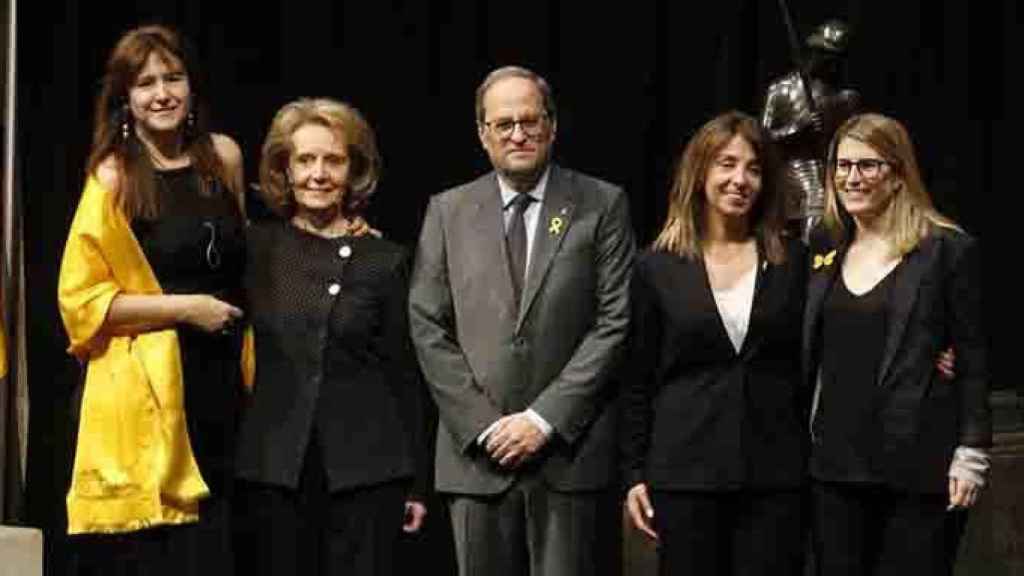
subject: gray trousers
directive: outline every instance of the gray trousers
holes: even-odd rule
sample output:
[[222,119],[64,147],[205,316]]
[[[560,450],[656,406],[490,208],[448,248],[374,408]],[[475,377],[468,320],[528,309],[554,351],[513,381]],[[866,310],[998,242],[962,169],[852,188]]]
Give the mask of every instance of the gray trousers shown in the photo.
[[449,495],[449,506],[460,576],[613,576],[621,572],[621,523],[617,501],[611,492],[554,492],[537,479],[526,479],[515,484],[504,493],[492,496]]

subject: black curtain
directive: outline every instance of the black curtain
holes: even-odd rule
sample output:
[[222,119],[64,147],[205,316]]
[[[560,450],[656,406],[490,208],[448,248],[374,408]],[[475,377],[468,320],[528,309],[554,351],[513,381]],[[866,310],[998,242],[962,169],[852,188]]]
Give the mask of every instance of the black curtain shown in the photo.
[[[611,3],[525,0],[516,3],[388,0],[349,3],[325,0],[274,3],[19,1],[19,168],[24,190],[31,405],[27,493],[28,522],[47,530],[47,573],[64,574],[66,559],[63,501],[70,471],[73,393],[80,369],[64,352],[66,341],[55,307],[56,279],[63,242],[82,185],[95,99],[104,60],[120,32],[142,23],[174,24],[193,40],[201,55],[215,129],[233,136],[243,148],[249,181],[255,181],[259,147],[274,110],[296,97],[324,95],[344,99],[362,110],[376,129],[385,161],[384,178],[370,211],[371,222],[398,243],[414,245],[428,196],[489,168],[474,131],[473,91],[488,70],[515,62],[535,69],[552,83],[559,106],[557,161],[627,187],[639,240],[649,242],[662,222],[671,167],[686,138],[709,117],[731,107],[757,114],[767,82],[793,68],[777,3],[768,0],[660,1]],[[1008,126],[1020,126],[1020,91],[1011,80],[1010,64],[1022,53],[1016,0],[981,2],[790,0],[802,36],[827,17],[843,17],[853,28],[847,76],[868,107],[903,119],[914,137],[926,180],[939,207],[982,240],[989,333],[999,333],[1009,295],[999,281],[1014,272],[1007,265],[1018,260],[1003,233],[1017,189],[1016,149]],[[413,542],[406,557],[414,566],[433,566],[438,574],[452,570],[445,512],[434,505],[427,534]],[[1014,386],[1002,369],[1005,346],[993,341],[993,383],[998,387]]]

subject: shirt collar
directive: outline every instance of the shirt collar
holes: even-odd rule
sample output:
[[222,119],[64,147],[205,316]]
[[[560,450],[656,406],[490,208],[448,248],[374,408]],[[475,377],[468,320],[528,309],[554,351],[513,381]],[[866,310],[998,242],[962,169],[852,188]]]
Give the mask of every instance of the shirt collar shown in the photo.
[[[499,173],[497,178],[502,201],[503,209],[507,209],[519,193],[506,182]],[[550,165],[545,170],[535,186],[526,193],[539,203],[543,202],[550,171]]]

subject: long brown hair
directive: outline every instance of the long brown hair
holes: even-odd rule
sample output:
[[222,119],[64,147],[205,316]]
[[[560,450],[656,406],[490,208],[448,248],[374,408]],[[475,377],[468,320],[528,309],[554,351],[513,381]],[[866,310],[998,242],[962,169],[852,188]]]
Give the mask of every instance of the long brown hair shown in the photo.
[[910,252],[936,227],[961,230],[954,222],[940,213],[934,206],[921,177],[912,142],[906,128],[897,120],[875,113],[864,113],[850,118],[837,130],[830,144],[826,172],[826,202],[824,220],[827,229],[836,240],[840,240],[852,224],[852,220],[837,198],[835,167],[837,150],[840,142],[847,138],[859,141],[871,147],[888,163],[895,177],[901,179],[902,185],[894,194],[891,200],[891,209],[886,236],[893,252],[901,256]]
[[[203,193],[209,193],[212,181],[217,181],[237,194],[215,149],[207,127],[207,113],[202,97],[201,81],[193,51],[178,33],[166,27],[154,25],[132,29],[121,37],[108,58],[100,92],[96,102],[92,147],[87,164],[87,173],[95,174],[101,164],[112,157],[116,160],[121,177],[116,196],[117,204],[128,218],[155,218],[159,213],[153,163],[144,145],[136,136],[128,103],[130,90],[151,54],[156,53],[168,63],[180,63],[189,81],[191,97],[190,108],[191,120],[183,123],[184,149],[201,178]],[[126,139],[122,132],[125,124],[129,127]]]
[[729,111],[716,117],[704,124],[688,142],[676,165],[674,181],[669,193],[667,219],[653,245],[654,248],[694,260],[702,259],[704,212],[707,208],[704,187],[706,176],[715,155],[737,135],[747,141],[757,155],[762,167],[762,186],[750,217],[751,231],[760,236],[767,260],[776,264],[786,259],[783,240],[784,221],[781,198],[774,184],[777,165],[766,137],[755,119],[741,112]]

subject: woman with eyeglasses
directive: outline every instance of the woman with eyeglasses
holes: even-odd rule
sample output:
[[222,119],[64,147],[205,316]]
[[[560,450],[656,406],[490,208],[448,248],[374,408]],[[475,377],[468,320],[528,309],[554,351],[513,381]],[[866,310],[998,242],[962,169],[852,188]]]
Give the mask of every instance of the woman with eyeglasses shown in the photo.
[[59,306],[70,341],[70,352],[86,364],[73,473],[67,499],[68,529],[79,545],[78,568],[80,574],[191,574],[232,573],[227,501],[231,493],[236,416],[241,396],[240,361],[241,335],[233,326],[242,315],[240,294],[244,256],[242,157],[238,146],[229,137],[207,132],[205,107],[195,57],[178,34],[162,26],[132,29],[121,37],[109,57],[97,104],[92,148],[88,161],[86,183],[66,243],[59,278]]
[[623,440],[625,473],[629,488],[625,507],[635,527],[659,542],[659,573],[665,575],[800,575],[803,554],[807,395],[800,392],[800,331],[807,271],[804,247],[798,239],[785,236],[781,197],[772,185],[774,167],[766,137],[753,117],[733,111],[707,122],[688,143],[678,164],[669,197],[668,218],[652,247],[637,257],[632,286],[633,312],[629,367],[624,394]]
[[[900,122],[875,113],[854,116],[837,130],[828,154],[825,232],[814,251],[804,327],[805,382],[815,390],[811,422],[814,540],[821,575],[950,574],[966,514],[985,485],[989,461],[985,452],[991,441],[985,335],[981,323],[980,263],[977,242],[935,209],[922,181],[909,135]],[[943,378],[934,360],[950,344],[956,353],[956,376]]]
[[378,576],[394,575],[399,562],[396,549],[401,533],[418,531],[424,519],[428,459],[424,426],[425,394],[411,346],[407,317],[409,255],[403,248],[370,232],[362,215],[377,185],[381,165],[373,131],[361,114],[349,105],[331,99],[301,99],[282,106],[273,119],[264,144],[260,166],[261,194],[282,219],[254,225],[249,231],[246,285],[255,345],[255,381],[241,429],[237,470],[246,507],[256,575],[343,574]]

